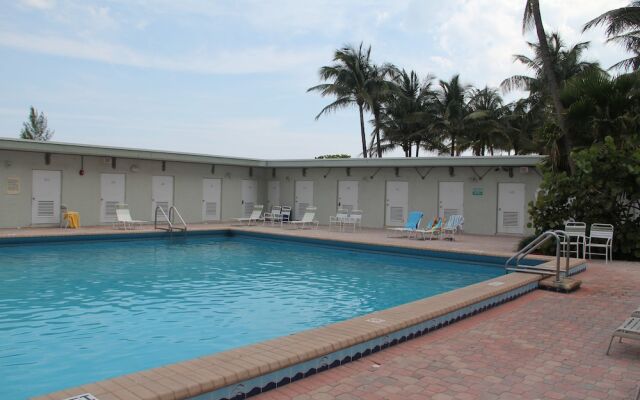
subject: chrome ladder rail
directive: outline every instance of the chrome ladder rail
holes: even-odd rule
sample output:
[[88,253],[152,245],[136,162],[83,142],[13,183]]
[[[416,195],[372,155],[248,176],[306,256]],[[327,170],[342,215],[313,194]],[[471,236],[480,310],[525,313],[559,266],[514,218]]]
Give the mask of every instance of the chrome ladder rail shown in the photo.
[[[174,229],[173,228],[170,218],[160,206],[156,206],[156,208],[154,214],[154,229],[159,230],[157,229],[164,230],[170,232]],[[168,226],[166,227],[162,226],[158,226],[158,210],[163,215]]]
[[186,232],[188,228],[186,223],[185,221],[175,206],[171,206],[169,209],[169,218],[172,222],[174,214],[178,218],[182,226],[176,226],[172,224],[174,223],[171,224],[172,228],[172,230],[179,230],[185,232]]
[[[533,273],[548,275],[555,275],[556,282],[560,282],[561,273],[560,269],[561,261],[561,244],[566,251],[567,241],[567,234],[561,230],[550,230],[543,233],[537,237],[530,243],[515,254],[506,261],[505,266],[505,271]],[[535,266],[520,265],[520,262],[528,255],[537,249],[550,239],[554,238],[556,242],[556,269],[555,273],[545,269],[539,268]],[[566,261],[565,274],[569,272],[570,256],[567,252]],[[510,263],[515,259],[515,266],[510,266]]]
[[[177,209],[173,206],[169,207],[168,214],[158,205],[155,210],[154,217],[154,229],[158,230],[165,230],[169,232],[172,232],[176,230],[186,232],[188,228],[185,221]],[[158,226],[158,212],[160,212],[165,219],[167,226]],[[176,226],[173,221],[175,215],[178,219],[182,226]]]

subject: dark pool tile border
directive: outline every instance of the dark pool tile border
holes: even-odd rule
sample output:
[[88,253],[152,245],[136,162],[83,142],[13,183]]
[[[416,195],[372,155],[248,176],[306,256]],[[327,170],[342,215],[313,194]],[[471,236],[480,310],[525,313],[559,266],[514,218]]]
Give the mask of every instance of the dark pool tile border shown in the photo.
[[[406,247],[399,245],[387,245],[307,237],[273,233],[253,232],[237,229],[222,228],[207,230],[196,230],[184,232],[140,232],[130,231],[119,233],[97,234],[82,234],[47,236],[11,237],[0,238],[0,250],[2,246],[25,245],[31,245],[45,243],[56,243],[90,241],[113,241],[167,238],[173,238],[177,240],[184,237],[198,237],[207,236],[218,237],[222,236],[231,237],[245,237],[283,242],[289,242],[307,244],[313,244],[319,246],[358,251],[363,251],[424,257],[488,264],[501,267],[506,263],[507,257],[487,254],[480,254],[441,250],[425,249]],[[538,265],[547,261],[534,258],[522,260],[523,265]]]
[[425,335],[431,332],[504,303],[515,299],[538,288],[538,282],[536,281],[479,302],[386,335],[369,340],[329,354],[270,373],[215,390],[215,391],[188,398],[185,400],[239,400],[251,397],[280,387],[323,371],[343,365],[412,339]]

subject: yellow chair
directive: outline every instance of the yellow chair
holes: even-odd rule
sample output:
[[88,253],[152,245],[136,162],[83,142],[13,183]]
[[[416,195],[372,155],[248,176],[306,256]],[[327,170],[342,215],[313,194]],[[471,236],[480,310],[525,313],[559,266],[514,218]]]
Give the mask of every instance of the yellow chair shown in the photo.
[[74,229],[76,229],[80,228],[80,215],[78,212],[72,211],[68,211],[63,214],[63,218],[66,222],[66,227]]

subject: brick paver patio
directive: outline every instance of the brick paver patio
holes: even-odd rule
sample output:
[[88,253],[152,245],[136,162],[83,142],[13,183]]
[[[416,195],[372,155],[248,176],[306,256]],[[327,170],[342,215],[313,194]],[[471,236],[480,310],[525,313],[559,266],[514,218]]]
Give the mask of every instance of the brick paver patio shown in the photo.
[[583,289],[568,295],[538,290],[514,301],[422,337],[399,345],[376,354],[260,395],[257,400],[293,399],[297,400],[354,399],[432,399],[437,400],[460,399],[631,399],[640,381],[640,342],[615,343],[610,356],[605,355],[610,333],[640,304],[640,264],[619,262],[608,264],[590,263],[589,270],[579,276],[583,281]]

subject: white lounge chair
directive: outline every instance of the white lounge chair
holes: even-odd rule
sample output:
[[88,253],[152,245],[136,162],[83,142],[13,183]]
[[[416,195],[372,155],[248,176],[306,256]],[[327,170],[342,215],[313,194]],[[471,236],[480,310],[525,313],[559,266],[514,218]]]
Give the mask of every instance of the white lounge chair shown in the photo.
[[262,216],[262,214],[264,207],[263,205],[254,205],[253,211],[252,212],[249,217],[234,218],[234,222],[235,221],[242,223],[246,222],[247,225],[252,225],[252,223],[256,223],[265,219]]
[[304,229],[308,226],[312,228],[317,228],[319,224],[319,221],[316,221],[315,218],[316,207],[308,207],[305,212],[301,220],[295,221],[289,221],[288,223],[292,226],[297,228]]
[[131,213],[126,204],[118,204],[115,211],[116,215],[116,221],[113,225],[114,228],[121,228],[125,230],[130,229],[134,229],[142,224],[148,223],[148,221],[140,220],[136,220],[131,217]]
[[613,333],[611,337],[610,342],[606,354],[608,355],[610,351],[614,338],[618,337],[621,343],[623,338],[638,340],[640,340],[640,318],[629,317],[625,320],[623,324],[618,327]]
[[334,226],[338,227],[338,229],[342,230],[343,224],[343,223],[349,216],[349,210],[347,209],[339,208],[335,216],[330,216],[329,219],[329,230],[331,230],[333,225]]
[[362,219],[363,211],[361,210],[351,210],[351,211],[348,217],[342,222],[342,226],[345,227],[351,225],[353,225],[353,232],[355,232],[358,228],[362,229]]
[[[592,255],[604,255],[606,264],[610,259],[612,262],[612,244],[614,229],[613,225],[609,224],[603,224],[595,223],[591,225],[589,236],[586,238],[585,255],[588,254],[591,260]],[[594,247],[604,249],[604,253],[600,252],[593,252]]]
[[426,226],[422,229],[418,229],[416,232],[416,237],[417,239],[417,234],[421,234],[423,240],[430,239],[428,240],[437,239],[441,236],[442,232],[443,218],[438,218],[435,222],[435,224],[433,220],[428,222]]
[[462,215],[450,215],[446,220],[441,230],[441,237],[444,239],[449,239],[453,241],[455,240],[455,234],[460,228],[464,222],[464,219]]
[[387,231],[393,232],[397,232],[401,233],[401,237],[403,237],[405,232],[409,238],[416,234],[424,214],[420,211],[413,211],[409,213],[406,223],[405,221],[404,227],[399,227],[387,228]]

